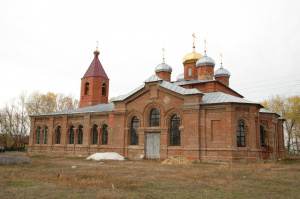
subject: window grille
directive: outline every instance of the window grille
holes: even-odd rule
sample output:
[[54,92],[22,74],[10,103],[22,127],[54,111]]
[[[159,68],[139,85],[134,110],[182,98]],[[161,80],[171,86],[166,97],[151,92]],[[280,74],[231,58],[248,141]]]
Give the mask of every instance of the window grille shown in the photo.
[[61,132],[61,128],[59,125],[57,128],[56,142],[56,144],[60,144]]
[[93,128],[93,144],[97,144],[98,142],[98,131],[97,130],[98,126],[96,125],[94,125]]
[[82,128],[84,127],[80,126],[79,125],[78,136],[78,144],[82,144],[83,140],[83,132]]
[[38,127],[37,134],[37,144],[40,144],[41,138],[41,129],[42,128]]
[[44,135],[43,144],[47,144],[48,136],[48,134],[47,129],[49,128],[45,127],[44,130]]
[[109,127],[105,124],[104,126],[103,124],[102,131],[102,143],[103,145],[107,145],[108,141],[108,134],[107,127]]
[[151,110],[150,115],[150,125],[151,127],[155,126],[159,126],[160,118],[160,114],[158,109],[155,108]]
[[133,145],[138,145],[139,141],[139,138],[137,129],[139,126],[139,119],[137,117],[133,117],[135,118],[132,118],[131,123],[131,135],[130,144]]
[[73,131],[74,126],[71,126],[70,129],[69,142],[69,144],[74,144],[74,129]]
[[179,128],[180,126],[180,117],[177,115],[175,115],[171,117],[170,135],[170,145],[173,146],[179,146],[181,145],[180,138],[181,137]]
[[243,121],[239,120],[237,124],[238,124],[237,135],[237,147],[243,147],[247,146],[245,144],[245,126]]

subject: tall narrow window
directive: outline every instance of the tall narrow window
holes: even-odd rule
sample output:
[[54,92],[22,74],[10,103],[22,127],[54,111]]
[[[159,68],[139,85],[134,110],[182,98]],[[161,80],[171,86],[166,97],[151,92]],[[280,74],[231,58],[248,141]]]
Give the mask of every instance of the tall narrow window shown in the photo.
[[173,146],[179,146],[181,145],[180,138],[181,137],[180,134],[180,129],[179,131],[180,123],[180,117],[178,115],[174,115],[171,117],[170,134],[170,145]]
[[247,146],[245,144],[245,126],[243,121],[239,120],[237,124],[238,124],[237,135],[237,147],[243,147]]
[[78,131],[78,144],[82,144],[83,140],[83,128],[80,124]]
[[102,95],[105,96],[106,96],[106,86],[105,81],[102,85]]
[[61,132],[61,127],[59,126],[57,127],[56,138],[56,144],[60,144]]
[[192,76],[192,69],[190,67],[188,70],[188,76]]
[[104,126],[103,124],[102,131],[102,145],[107,145],[108,141],[108,134],[107,127],[109,127],[105,124]]
[[131,123],[131,129],[130,144],[133,145],[138,145],[139,141],[139,138],[137,129],[139,126],[139,119],[137,117],[133,117],[135,118],[132,118]]
[[37,127],[37,139],[36,143],[39,144],[40,144],[41,138],[41,127]]
[[84,95],[89,95],[89,82],[86,82],[85,85]]
[[150,126],[159,126],[160,116],[159,110],[155,108],[151,110],[150,115]]
[[265,137],[265,131],[263,127],[261,125],[260,127],[260,145],[261,147],[265,147],[265,143],[264,145],[265,141],[264,143]]
[[74,126],[72,126],[70,127],[69,138],[69,144],[74,144],[74,129],[73,131]]
[[97,144],[98,140],[98,131],[97,130],[98,126],[96,125],[94,125],[93,128],[93,144]]
[[44,129],[44,133],[43,144],[47,144],[48,136],[48,131],[47,133],[48,128],[46,126]]

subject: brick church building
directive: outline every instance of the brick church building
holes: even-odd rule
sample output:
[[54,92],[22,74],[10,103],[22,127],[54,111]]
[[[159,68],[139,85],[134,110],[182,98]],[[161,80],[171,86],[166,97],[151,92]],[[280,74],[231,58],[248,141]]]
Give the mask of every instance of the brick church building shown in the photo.
[[283,119],[277,114],[264,109],[259,103],[248,101],[240,94],[229,87],[230,72],[221,66],[215,71],[215,61],[206,55],[206,49],[203,55],[195,51],[195,47],[193,44],[193,51],[185,56],[183,60],[183,73],[179,75],[176,81],[171,82],[172,68],[164,61],[155,68],[155,72],[139,86],[129,93],[114,98],[113,103],[108,103],[109,91],[109,79],[98,57],[99,51],[94,51],[94,59],[81,80],[81,91],[79,108],[71,110],[31,116],[31,126],[28,150],[30,154],[62,155],[75,156],[86,156],[99,152],[115,152],[130,159],[153,158],[165,159],[174,155],[181,155],[191,160],[197,160],[202,162],[219,161],[251,161],[274,160],[284,157],[284,150]]

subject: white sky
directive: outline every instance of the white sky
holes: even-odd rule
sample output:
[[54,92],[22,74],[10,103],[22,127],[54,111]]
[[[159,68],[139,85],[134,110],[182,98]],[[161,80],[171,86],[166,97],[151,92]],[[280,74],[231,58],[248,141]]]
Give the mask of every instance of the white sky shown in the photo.
[[110,80],[110,97],[115,97],[133,90],[154,73],[154,69],[162,60],[162,47],[166,49],[165,55],[166,61],[173,68],[172,81],[176,80],[178,75],[183,72],[182,58],[192,51],[192,33],[196,33],[196,51],[203,54],[204,46],[203,40],[207,39],[207,54],[216,61],[215,71],[219,68],[220,58],[220,51],[223,55],[223,66],[231,72],[230,86],[249,100],[258,101],[275,94],[294,95],[300,93],[300,1],[296,0],[269,1],[213,0],[206,1],[196,0],[178,1],[174,0],[166,1],[161,0],[141,1],[110,0],[104,1],[48,0],[24,1],[0,0],[0,108],[9,100],[19,95],[21,91],[25,91],[29,94],[35,91],[72,94],[79,99],[81,79],[92,61],[97,39],[99,40],[100,60]]

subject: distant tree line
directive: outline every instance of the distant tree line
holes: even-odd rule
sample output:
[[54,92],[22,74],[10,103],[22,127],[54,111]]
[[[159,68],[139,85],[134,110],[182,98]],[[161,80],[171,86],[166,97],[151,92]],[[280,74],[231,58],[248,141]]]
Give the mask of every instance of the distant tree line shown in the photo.
[[11,147],[18,148],[22,139],[29,134],[30,128],[30,120],[29,115],[36,115],[43,114],[60,111],[73,109],[78,107],[79,101],[71,95],[67,95],[59,93],[55,94],[56,93],[49,92],[45,94],[40,93],[39,91],[36,91],[27,96],[26,92],[22,92],[16,99],[11,99],[10,101],[6,102],[3,108],[0,108],[0,145],[3,145],[5,147]]
[[298,153],[300,149],[300,143],[299,145],[300,137],[300,96],[298,95],[286,97],[284,96],[276,95],[278,96],[274,96],[267,100],[264,100],[264,101],[260,103],[267,109],[278,114],[283,118],[285,119],[284,128],[286,136],[286,146],[289,150],[290,148],[297,149]]

